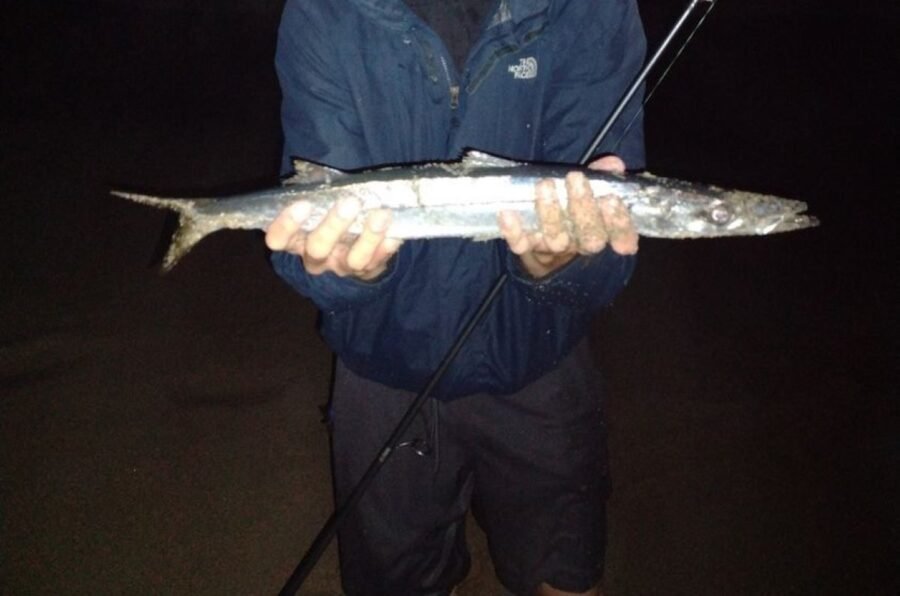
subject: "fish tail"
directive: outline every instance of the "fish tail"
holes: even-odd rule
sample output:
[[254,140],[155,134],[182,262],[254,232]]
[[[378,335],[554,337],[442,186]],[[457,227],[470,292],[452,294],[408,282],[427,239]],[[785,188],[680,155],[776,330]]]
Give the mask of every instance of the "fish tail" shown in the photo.
[[212,221],[199,210],[205,205],[214,201],[213,199],[199,198],[186,199],[182,198],[166,198],[140,194],[117,191],[111,191],[113,195],[139,203],[162,209],[167,209],[175,211],[179,214],[179,226],[174,234],[161,266],[162,273],[167,273],[192,249],[195,244],[215,229]]

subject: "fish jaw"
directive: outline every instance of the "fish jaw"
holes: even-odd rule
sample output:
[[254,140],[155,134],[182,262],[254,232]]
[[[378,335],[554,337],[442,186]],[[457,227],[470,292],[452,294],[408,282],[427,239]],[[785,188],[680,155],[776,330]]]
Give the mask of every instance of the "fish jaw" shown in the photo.
[[716,225],[721,226],[722,236],[741,235],[766,235],[791,231],[818,226],[817,219],[805,213],[807,206],[805,202],[762,194],[739,191],[728,191],[723,194],[721,201],[711,206],[706,215],[706,219]]
[[640,187],[627,194],[624,200],[640,235],[650,237],[678,239],[765,235],[802,229],[819,225],[817,219],[804,213],[807,207],[804,202],[751,192],[723,190],[716,187],[705,187],[670,179],[652,178],[653,184],[647,184],[643,179],[639,183]]
[[755,205],[758,223],[756,233],[761,235],[791,231],[818,226],[820,220],[804,212],[807,210],[807,204],[801,201],[771,197],[769,201]]

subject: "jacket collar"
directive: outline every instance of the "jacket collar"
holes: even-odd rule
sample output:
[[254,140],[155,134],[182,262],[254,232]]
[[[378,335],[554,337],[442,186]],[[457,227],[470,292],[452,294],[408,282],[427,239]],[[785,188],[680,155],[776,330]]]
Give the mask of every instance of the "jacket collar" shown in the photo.
[[[368,14],[377,19],[384,25],[395,29],[406,30],[416,22],[414,14],[405,4],[402,0],[350,0]],[[499,4],[490,26],[511,22],[516,25],[529,18],[548,9],[551,0],[499,0]]]

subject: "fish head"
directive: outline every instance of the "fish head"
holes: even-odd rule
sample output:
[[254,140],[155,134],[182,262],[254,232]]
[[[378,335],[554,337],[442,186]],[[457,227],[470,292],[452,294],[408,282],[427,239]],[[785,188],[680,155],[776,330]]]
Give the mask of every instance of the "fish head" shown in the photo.
[[805,202],[768,195],[739,191],[723,191],[721,197],[709,201],[698,218],[708,229],[717,230],[723,235],[764,235],[781,232],[786,232],[815,226],[819,223],[816,218],[805,213],[807,206]]
[[764,235],[801,229],[818,225],[817,219],[805,213],[807,206],[805,202],[768,195],[741,191],[729,191],[713,188],[713,193],[682,189],[673,196],[661,213],[667,220],[665,224],[659,222],[659,227],[668,227],[668,237],[679,237],[683,238],[752,235]]

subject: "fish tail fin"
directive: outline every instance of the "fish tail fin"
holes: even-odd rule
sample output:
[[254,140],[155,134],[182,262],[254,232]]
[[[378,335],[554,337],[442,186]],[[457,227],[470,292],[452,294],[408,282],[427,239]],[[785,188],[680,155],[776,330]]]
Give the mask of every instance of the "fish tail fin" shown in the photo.
[[179,216],[179,225],[171,240],[168,250],[162,261],[162,273],[167,273],[192,249],[194,245],[208,234],[215,230],[214,222],[200,211],[202,207],[215,201],[214,199],[196,198],[187,199],[179,198],[166,198],[127,192],[111,191],[113,195],[122,198],[161,209],[167,209],[177,212]]

